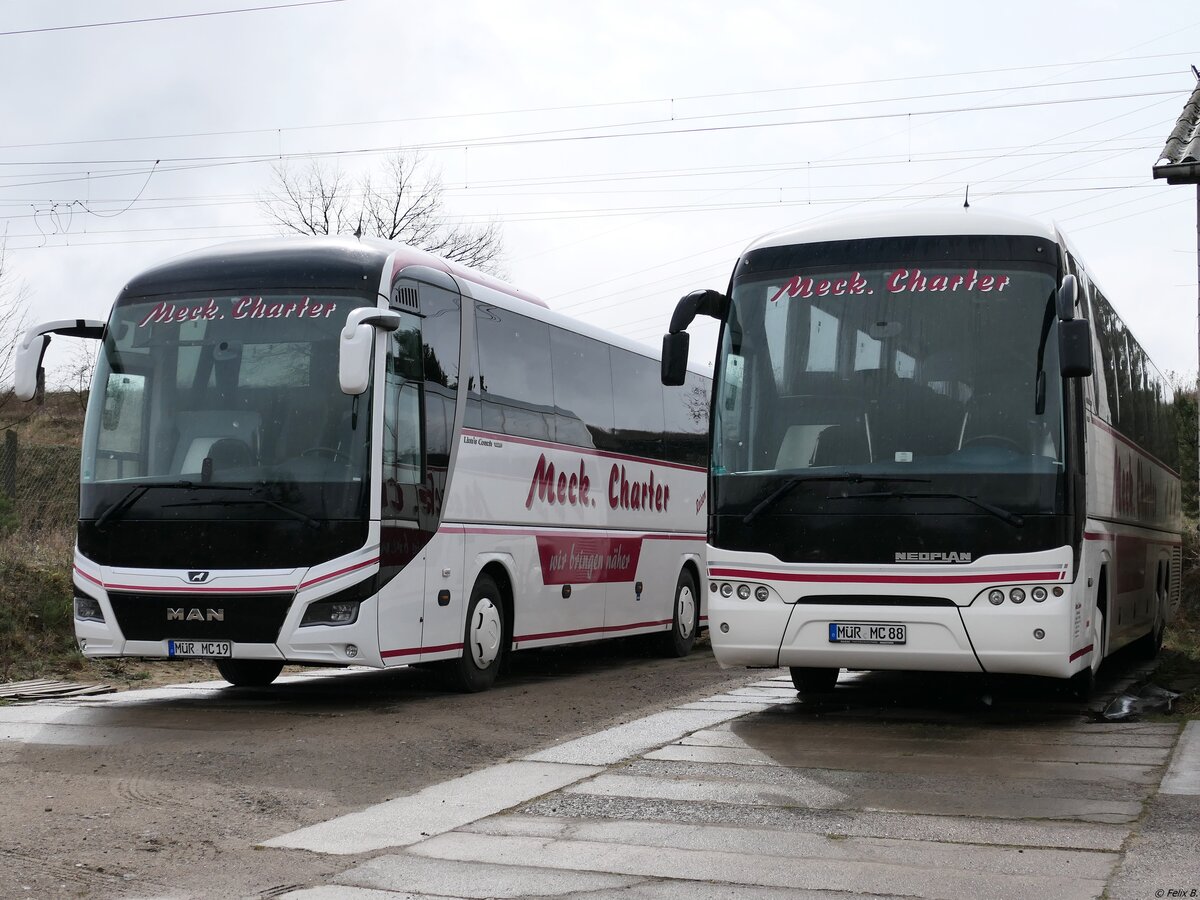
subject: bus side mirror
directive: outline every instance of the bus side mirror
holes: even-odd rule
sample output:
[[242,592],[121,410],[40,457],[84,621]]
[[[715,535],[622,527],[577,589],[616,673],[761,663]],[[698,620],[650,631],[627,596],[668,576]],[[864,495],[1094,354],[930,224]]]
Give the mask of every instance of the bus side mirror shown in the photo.
[[1076,276],[1068,273],[1064,275],[1057,294],[1057,314],[1061,323],[1075,319],[1075,309],[1078,299],[1078,282]]
[[661,382],[667,386],[679,386],[684,384],[686,377],[690,340],[690,336],[686,331],[664,335],[662,345],[661,372]]
[[44,372],[42,362],[50,341],[50,334],[61,334],[66,336],[98,340],[103,338],[105,322],[94,320],[76,319],[48,322],[29,328],[17,342],[14,363],[14,393],[21,401],[28,401],[37,397],[40,404],[44,390]]
[[38,385],[44,383],[44,370],[41,364],[46,350],[50,342],[50,335],[40,334],[18,342],[16,353],[14,375],[14,390],[18,400],[27,401],[34,399],[38,394]]
[[1086,377],[1093,373],[1091,329],[1087,319],[1073,319],[1068,321],[1059,321],[1059,349],[1060,371],[1064,378]]
[[391,310],[381,310],[371,307],[361,307],[351,311],[340,334],[339,343],[339,379],[342,392],[351,396],[358,396],[365,392],[370,381],[372,352],[376,330],[390,332],[398,329],[402,321],[399,313]]
[[668,386],[679,386],[684,384],[690,339],[685,330],[698,314],[721,319],[728,313],[729,297],[714,290],[697,290],[681,298],[673,312],[668,332],[663,339],[662,367],[661,382]]

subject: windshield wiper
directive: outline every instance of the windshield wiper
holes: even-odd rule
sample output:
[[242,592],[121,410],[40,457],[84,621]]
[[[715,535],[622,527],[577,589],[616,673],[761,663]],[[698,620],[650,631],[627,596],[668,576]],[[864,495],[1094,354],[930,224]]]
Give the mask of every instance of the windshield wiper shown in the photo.
[[145,483],[132,488],[119,500],[103,512],[95,521],[95,527],[103,532],[105,524],[121,517],[145,494],[155,488],[194,489],[198,487],[195,483],[185,480],[178,481]]
[[907,499],[911,498],[922,499],[959,499],[980,508],[1014,527],[1023,527],[1023,517],[991,503],[981,500],[974,496],[953,492],[879,491],[853,495],[857,498],[878,498],[885,499],[900,498]]
[[844,473],[846,474],[813,476],[793,475],[765,497],[747,514],[743,518],[743,524],[749,524],[763,512],[786,494],[802,483],[833,482],[841,482],[855,484],[871,482],[892,483],[929,483],[932,479],[919,477],[907,477],[879,475],[864,475],[860,473]]
[[[167,504],[165,508],[180,507],[218,506],[225,507],[256,505],[264,505],[282,512],[300,521],[313,528],[318,528],[322,525],[321,521],[308,515],[300,510],[265,496],[255,496],[243,499],[201,499],[175,504]],[[260,487],[239,486],[225,486],[223,490],[240,491],[255,493]]]

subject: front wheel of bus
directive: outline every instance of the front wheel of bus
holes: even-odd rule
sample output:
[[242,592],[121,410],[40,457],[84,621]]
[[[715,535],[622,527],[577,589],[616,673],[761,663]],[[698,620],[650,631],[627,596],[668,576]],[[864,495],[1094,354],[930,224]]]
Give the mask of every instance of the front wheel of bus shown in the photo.
[[283,663],[266,660],[224,659],[217,661],[216,665],[222,678],[235,687],[261,687],[271,684],[282,671]]
[[1093,635],[1093,664],[1076,673],[1069,680],[1070,695],[1075,699],[1086,703],[1091,697],[1096,683],[1096,676],[1104,657],[1105,646],[1104,615],[1102,610],[1096,609],[1094,613],[1095,629]]
[[790,667],[790,673],[793,684],[800,695],[821,694],[826,694],[832,691],[836,685],[841,669],[832,668]]
[[691,651],[694,645],[699,627],[699,593],[690,570],[684,569],[680,574],[676,585],[671,630],[660,635],[660,648],[663,655],[672,658],[686,657]]
[[503,601],[499,590],[493,579],[483,574],[477,581],[470,597],[464,635],[463,655],[454,663],[450,671],[452,683],[456,688],[465,692],[478,692],[486,690],[494,683],[501,663],[505,630]]

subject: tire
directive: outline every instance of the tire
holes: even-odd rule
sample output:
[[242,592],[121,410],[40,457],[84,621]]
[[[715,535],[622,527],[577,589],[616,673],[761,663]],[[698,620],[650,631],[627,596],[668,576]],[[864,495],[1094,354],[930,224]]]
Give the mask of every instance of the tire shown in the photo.
[[504,656],[506,628],[502,595],[494,580],[489,575],[481,575],[475,584],[470,597],[464,629],[463,655],[448,667],[447,673],[452,687],[460,691],[472,693],[487,690],[494,684]]
[[1134,644],[1135,651],[1140,658],[1148,661],[1156,659],[1162,649],[1165,632],[1166,604],[1165,598],[1159,597],[1157,601],[1157,607],[1155,619],[1151,631],[1136,640]]
[[260,687],[270,685],[282,671],[283,663],[267,660],[224,659],[216,661],[216,665],[221,677],[232,685],[238,687]]
[[678,578],[672,607],[673,611],[671,629],[657,636],[660,653],[667,658],[682,658],[688,656],[694,645],[699,628],[700,596],[694,577],[688,569],[683,569]]
[[1095,666],[1091,665],[1070,677],[1068,684],[1070,694],[1074,699],[1085,702],[1091,698],[1096,682],[1096,675],[1103,661],[1106,639],[1105,633],[1104,616],[1102,610],[1097,607],[1094,613],[1096,625],[1095,631],[1096,635],[1093,642],[1093,653],[1099,660]]
[[792,681],[798,693],[805,695],[827,694],[833,691],[840,673],[840,669],[834,668],[790,667],[790,673]]

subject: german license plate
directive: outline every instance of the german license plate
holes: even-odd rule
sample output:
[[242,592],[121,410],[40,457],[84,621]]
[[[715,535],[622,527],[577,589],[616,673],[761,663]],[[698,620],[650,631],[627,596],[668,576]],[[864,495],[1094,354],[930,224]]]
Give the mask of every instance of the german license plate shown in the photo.
[[232,646],[230,641],[197,640],[168,640],[168,655],[173,658],[231,658]]
[[890,623],[829,623],[829,643],[900,644],[906,644],[906,625]]

